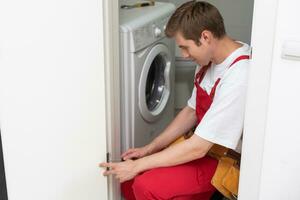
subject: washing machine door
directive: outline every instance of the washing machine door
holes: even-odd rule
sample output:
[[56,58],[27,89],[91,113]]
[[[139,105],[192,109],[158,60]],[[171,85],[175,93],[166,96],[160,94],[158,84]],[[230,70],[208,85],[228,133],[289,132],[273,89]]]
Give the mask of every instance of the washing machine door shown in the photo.
[[171,54],[169,50],[165,45],[161,44],[156,44],[150,51],[146,58],[143,66],[139,83],[139,106],[140,112],[142,116],[146,121],[150,122],[154,122],[160,117],[164,110],[168,102],[170,95],[170,82],[171,65],[172,59]]

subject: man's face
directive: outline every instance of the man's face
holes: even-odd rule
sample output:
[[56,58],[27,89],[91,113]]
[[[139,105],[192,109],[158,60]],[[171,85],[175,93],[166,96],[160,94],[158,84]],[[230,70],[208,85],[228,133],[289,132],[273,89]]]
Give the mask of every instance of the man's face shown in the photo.
[[202,66],[206,65],[210,62],[211,58],[211,54],[210,47],[207,42],[201,39],[201,40],[198,41],[202,43],[198,45],[195,42],[195,41],[189,39],[185,39],[181,33],[179,32],[178,31],[175,35],[175,40],[177,44],[181,50],[181,53],[184,58],[192,59],[194,61],[198,64]]

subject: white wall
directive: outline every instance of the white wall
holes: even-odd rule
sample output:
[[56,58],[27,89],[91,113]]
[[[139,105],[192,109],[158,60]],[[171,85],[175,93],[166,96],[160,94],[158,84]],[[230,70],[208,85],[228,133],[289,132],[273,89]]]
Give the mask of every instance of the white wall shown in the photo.
[[104,87],[103,30],[102,0],[42,0],[16,0],[12,1],[0,1],[0,98],[1,130],[9,200],[81,200],[85,199],[92,200],[107,199],[107,180],[101,175],[98,163],[105,160],[106,142]]

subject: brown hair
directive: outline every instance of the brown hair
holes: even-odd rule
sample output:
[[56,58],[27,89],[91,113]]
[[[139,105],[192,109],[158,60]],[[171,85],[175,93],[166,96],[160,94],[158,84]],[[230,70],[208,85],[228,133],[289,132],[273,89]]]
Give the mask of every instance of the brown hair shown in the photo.
[[165,31],[166,36],[173,37],[177,32],[181,32],[184,38],[193,40],[199,46],[199,40],[201,33],[205,30],[212,32],[213,36],[219,39],[223,37],[226,33],[224,25],[224,21],[222,17],[217,8],[207,2],[201,1],[198,2],[194,0],[195,1],[190,1],[183,4],[178,8],[176,10],[171,17],[168,22]]

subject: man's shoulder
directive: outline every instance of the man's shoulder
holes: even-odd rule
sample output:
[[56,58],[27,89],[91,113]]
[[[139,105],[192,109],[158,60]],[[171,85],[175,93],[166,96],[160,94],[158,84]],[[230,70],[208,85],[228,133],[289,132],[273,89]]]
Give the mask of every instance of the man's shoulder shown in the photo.
[[243,59],[245,60],[240,60],[240,61],[236,63],[226,71],[223,77],[222,83],[231,82],[237,84],[247,84],[249,74],[250,64],[249,59]]

